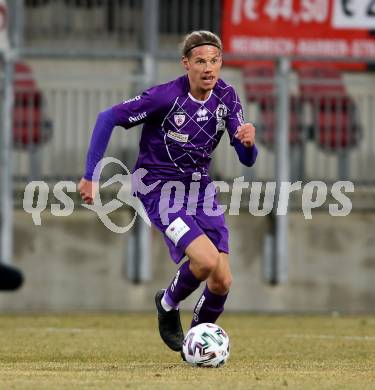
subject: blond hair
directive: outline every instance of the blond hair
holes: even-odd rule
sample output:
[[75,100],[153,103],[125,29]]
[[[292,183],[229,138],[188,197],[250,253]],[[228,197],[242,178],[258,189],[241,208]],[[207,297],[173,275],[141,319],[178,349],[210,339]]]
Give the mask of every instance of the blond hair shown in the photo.
[[202,30],[198,31],[194,31],[186,35],[180,46],[182,57],[190,57],[192,49],[199,46],[206,45],[212,45],[217,47],[221,52],[223,48],[221,40],[217,35],[209,31]]

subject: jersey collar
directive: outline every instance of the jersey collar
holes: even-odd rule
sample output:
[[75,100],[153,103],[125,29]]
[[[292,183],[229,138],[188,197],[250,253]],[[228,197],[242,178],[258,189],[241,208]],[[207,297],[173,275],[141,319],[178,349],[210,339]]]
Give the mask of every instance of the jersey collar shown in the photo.
[[197,103],[202,104],[206,103],[210,98],[213,92],[213,90],[211,90],[208,97],[204,100],[199,100],[193,97],[189,91],[188,94],[188,95],[191,100]]

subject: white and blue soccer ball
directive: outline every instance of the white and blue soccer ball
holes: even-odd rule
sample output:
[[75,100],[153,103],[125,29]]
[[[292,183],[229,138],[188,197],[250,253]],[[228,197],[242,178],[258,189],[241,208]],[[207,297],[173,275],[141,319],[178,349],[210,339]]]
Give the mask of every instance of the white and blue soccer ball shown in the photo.
[[186,362],[194,366],[211,367],[220,367],[226,363],[230,354],[230,342],[227,333],[218,325],[211,323],[202,323],[190,329],[186,335],[184,340],[182,349]]

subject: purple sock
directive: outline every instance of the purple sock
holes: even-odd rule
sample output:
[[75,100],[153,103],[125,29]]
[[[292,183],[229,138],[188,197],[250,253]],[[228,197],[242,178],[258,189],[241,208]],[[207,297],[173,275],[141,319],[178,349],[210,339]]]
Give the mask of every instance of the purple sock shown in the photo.
[[206,284],[206,286],[194,309],[193,315],[193,319],[191,325],[193,327],[201,323],[214,323],[220,315],[224,310],[224,305],[228,295],[228,293],[224,295],[218,295],[211,292]]
[[167,289],[165,293],[165,299],[168,304],[174,308],[178,308],[179,302],[183,300],[199,287],[201,281],[197,279],[191,271],[189,267],[190,261],[186,261],[180,268],[177,272],[175,277],[170,285]]

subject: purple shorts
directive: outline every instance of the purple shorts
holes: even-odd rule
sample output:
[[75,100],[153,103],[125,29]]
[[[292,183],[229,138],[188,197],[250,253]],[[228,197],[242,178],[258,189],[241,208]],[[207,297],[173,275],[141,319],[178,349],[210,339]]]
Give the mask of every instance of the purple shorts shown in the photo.
[[228,240],[228,230],[225,222],[224,213],[219,213],[215,190],[205,192],[203,188],[199,193],[195,202],[189,203],[189,198],[186,192],[183,196],[179,197],[175,193],[170,197],[168,193],[168,200],[163,203],[163,193],[155,191],[146,195],[138,195],[143,204],[148,215],[152,223],[161,231],[163,235],[173,261],[177,264],[185,257],[185,251],[187,247],[194,239],[203,234],[207,235],[219,252],[229,253]]

